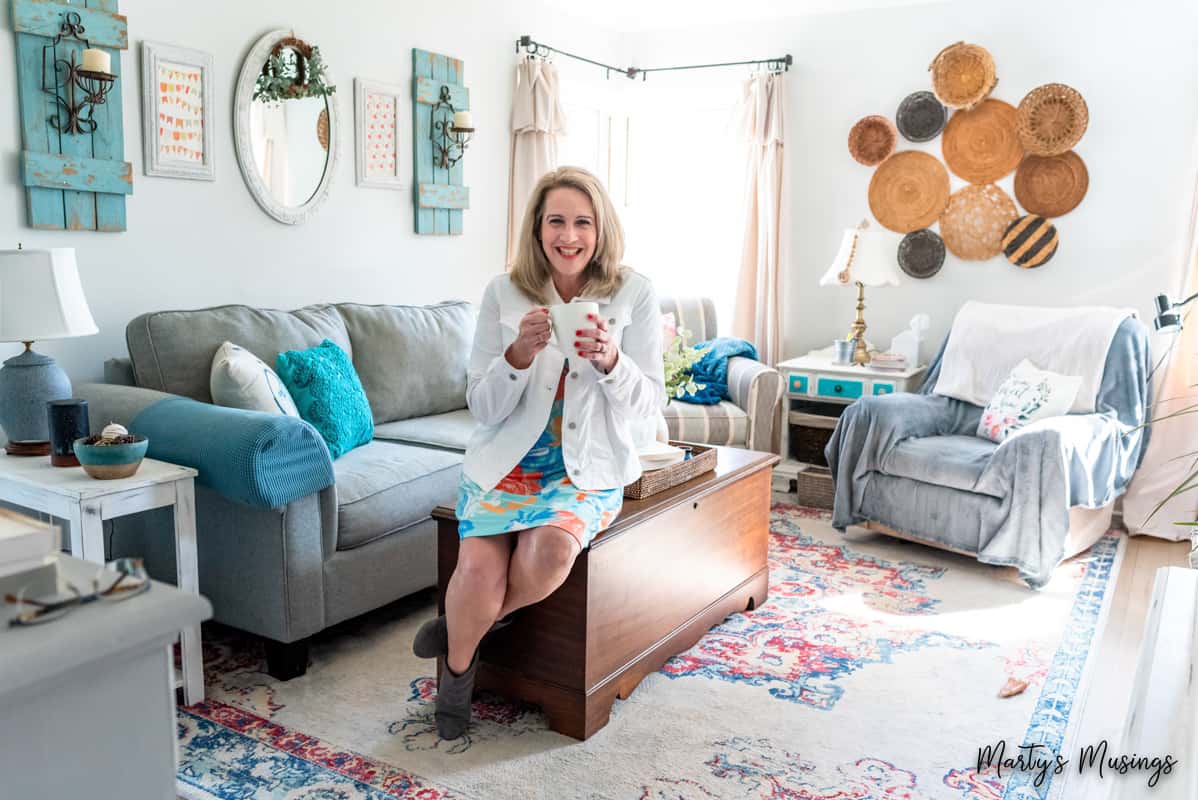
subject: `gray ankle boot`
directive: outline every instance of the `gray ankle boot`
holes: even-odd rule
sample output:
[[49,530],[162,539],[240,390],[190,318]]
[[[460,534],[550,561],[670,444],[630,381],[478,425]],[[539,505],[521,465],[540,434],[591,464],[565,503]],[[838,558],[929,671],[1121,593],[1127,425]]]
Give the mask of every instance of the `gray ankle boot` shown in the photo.
[[[448,639],[447,624],[445,615],[441,615],[421,625],[415,637],[412,650],[416,656],[422,658],[433,658],[448,656]],[[487,633],[492,633],[505,627],[511,623],[515,611],[494,623]]]
[[443,666],[435,703],[435,720],[438,733],[442,739],[451,740],[459,738],[466,732],[471,718],[473,690],[478,663],[477,649],[468,668],[458,676],[449,667],[447,661]]

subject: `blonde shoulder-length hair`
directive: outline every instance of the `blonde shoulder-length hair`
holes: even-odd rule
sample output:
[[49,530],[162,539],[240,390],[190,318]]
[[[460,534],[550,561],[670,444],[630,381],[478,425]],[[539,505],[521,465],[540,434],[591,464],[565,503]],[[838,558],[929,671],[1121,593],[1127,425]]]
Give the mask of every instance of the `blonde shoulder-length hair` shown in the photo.
[[623,282],[621,262],[624,251],[624,236],[621,224],[607,193],[594,175],[580,167],[564,166],[545,174],[535,186],[523,217],[514,263],[510,265],[510,280],[523,294],[538,303],[549,304],[548,288],[552,270],[541,243],[540,234],[546,198],[551,190],[564,187],[576,189],[589,197],[595,214],[596,245],[594,254],[584,273],[585,279],[582,291],[589,295],[604,296],[613,295]]

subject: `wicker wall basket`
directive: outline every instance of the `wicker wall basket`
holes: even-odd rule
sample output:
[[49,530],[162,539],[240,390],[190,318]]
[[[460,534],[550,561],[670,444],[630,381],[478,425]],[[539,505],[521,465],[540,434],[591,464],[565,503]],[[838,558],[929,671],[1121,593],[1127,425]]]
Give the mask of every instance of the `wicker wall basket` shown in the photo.
[[1053,218],[1062,216],[1075,208],[1082,200],[1088,191],[1088,171],[1084,162],[1075,152],[1069,151],[1055,156],[1027,156],[1017,169],[1014,182],[1015,196],[1021,206],[1030,213]]
[[893,123],[885,117],[878,115],[871,115],[861,119],[851,128],[848,138],[849,152],[856,161],[866,166],[875,166],[883,161],[893,153],[897,142],[897,131]]
[[1017,110],[1002,100],[987,99],[972,109],[955,111],[945,128],[942,140],[942,151],[945,162],[952,172],[970,183],[979,184],[993,183],[1016,169],[1024,155],[1023,149],[1016,127]]
[[1058,250],[1059,238],[1056,228],[1049,220],[1037,215],[1027,215],[1020,218],[1010,225],[1004,235],[1002,244],[1004,254],[1011,263],[1025,269],[1037,268],[1048,262]]
[[1088,125],[1088,108],[1082,95],[1074,89],[1064,84],[1050,83],[1038,87],[1027,94],[1020,103],[1017,116],[1017,130],[1024,148],[1031,154],[1042,156],[1059,155],[1073,148],[1080,140]]
[[624,487],[624,498],[635,500],[642,499],[674,487],[716,468],[717,462],[717,451],[713,448],[686,442],[670,441],[672,445],[686,445],[692,449],[692,458],[660,469],[644,472],[638,480]]
[[950,189],[948,173],[943,164],[933,156],[919,151],[900,151],[883,162],[875,171],[870,183],[868,197],[871,211],[879,223],[890,230],[900,233],[906,233],[931,226],[942,213],[948,201]]
[[930,91],[917,91],[904,98],[897,110],[895,122],[900,133],[908,140],[914,142],[925,142],[934,139],[944,128],[947,118],[947,110]]
[[900,268],[909,276],[919,279],[929,278],[939,272],[945,259],[945,245],[941,237],[935,232],[929,229],[922,229],[907,234],[898,245],[897,258]]
[[935,58],[929,67],[934,93],[941,103],[952,108],[969,109],[981,102],[992,92],[997,83],[995,63],[990,53],[982,46],[958,42],[943,49]]
[[1002,252],[1002,240],[1008,226],[1018,218],[1018,212],[1014,203],[1002,189],[992,184],[982,185],[969,185],[953,193],[949,200],[948,206],[940,219],[940,232],[948,250],[959,258],[966,260],[983,260],[991,258]]

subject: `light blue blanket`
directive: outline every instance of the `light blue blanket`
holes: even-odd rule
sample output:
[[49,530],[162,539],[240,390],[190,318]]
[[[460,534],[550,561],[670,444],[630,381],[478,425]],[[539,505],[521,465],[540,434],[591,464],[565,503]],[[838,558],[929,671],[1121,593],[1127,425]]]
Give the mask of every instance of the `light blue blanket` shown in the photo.
[[[1100,508],[1124,493],[1150,438],[1146,422],[1150,405],[1150,356],[1147,332],[1139,321],[1129,317],[1119,326],[1108,352],[1094,413],[1065,415],[1031,424],[999,445],[973,438],[983,409],[965,402],[933,394],[944,350],[943,344],[918,394],[899,394],[862,398],[845,410],[825,450],[835,481],[833,524],[838,529],[872,520],[909,534],[976,553],[982,563],[1015,566],[1030,587],[1042,587],[1062,557],[1069,524],[1068,507]],[[922,467],[920,474],[912,475],[912,463]]]

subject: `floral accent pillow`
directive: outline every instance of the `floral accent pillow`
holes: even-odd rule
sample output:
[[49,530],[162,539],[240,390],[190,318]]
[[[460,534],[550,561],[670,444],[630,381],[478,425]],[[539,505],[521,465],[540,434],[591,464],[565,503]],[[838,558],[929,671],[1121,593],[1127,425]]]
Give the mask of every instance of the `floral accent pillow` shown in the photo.
[[299,412],[293,399],[276,372],[254,354],[231,342],[226,341],[218,349],[212,361],[210,372],[210,391],[214,403],[221,406],[299,417]]
[[1025,359],[1013,369],[984,410],[977,431],[978,436],[1000,443],[1020,428],[1039,420],[1067,414],[1081,385],[1081,376],[1067,376],[1039,369]]
[[678,334],[676,319],[674,312],[661,313],[661,318],[663,333],[663,351],[668,351],[671,345]]

